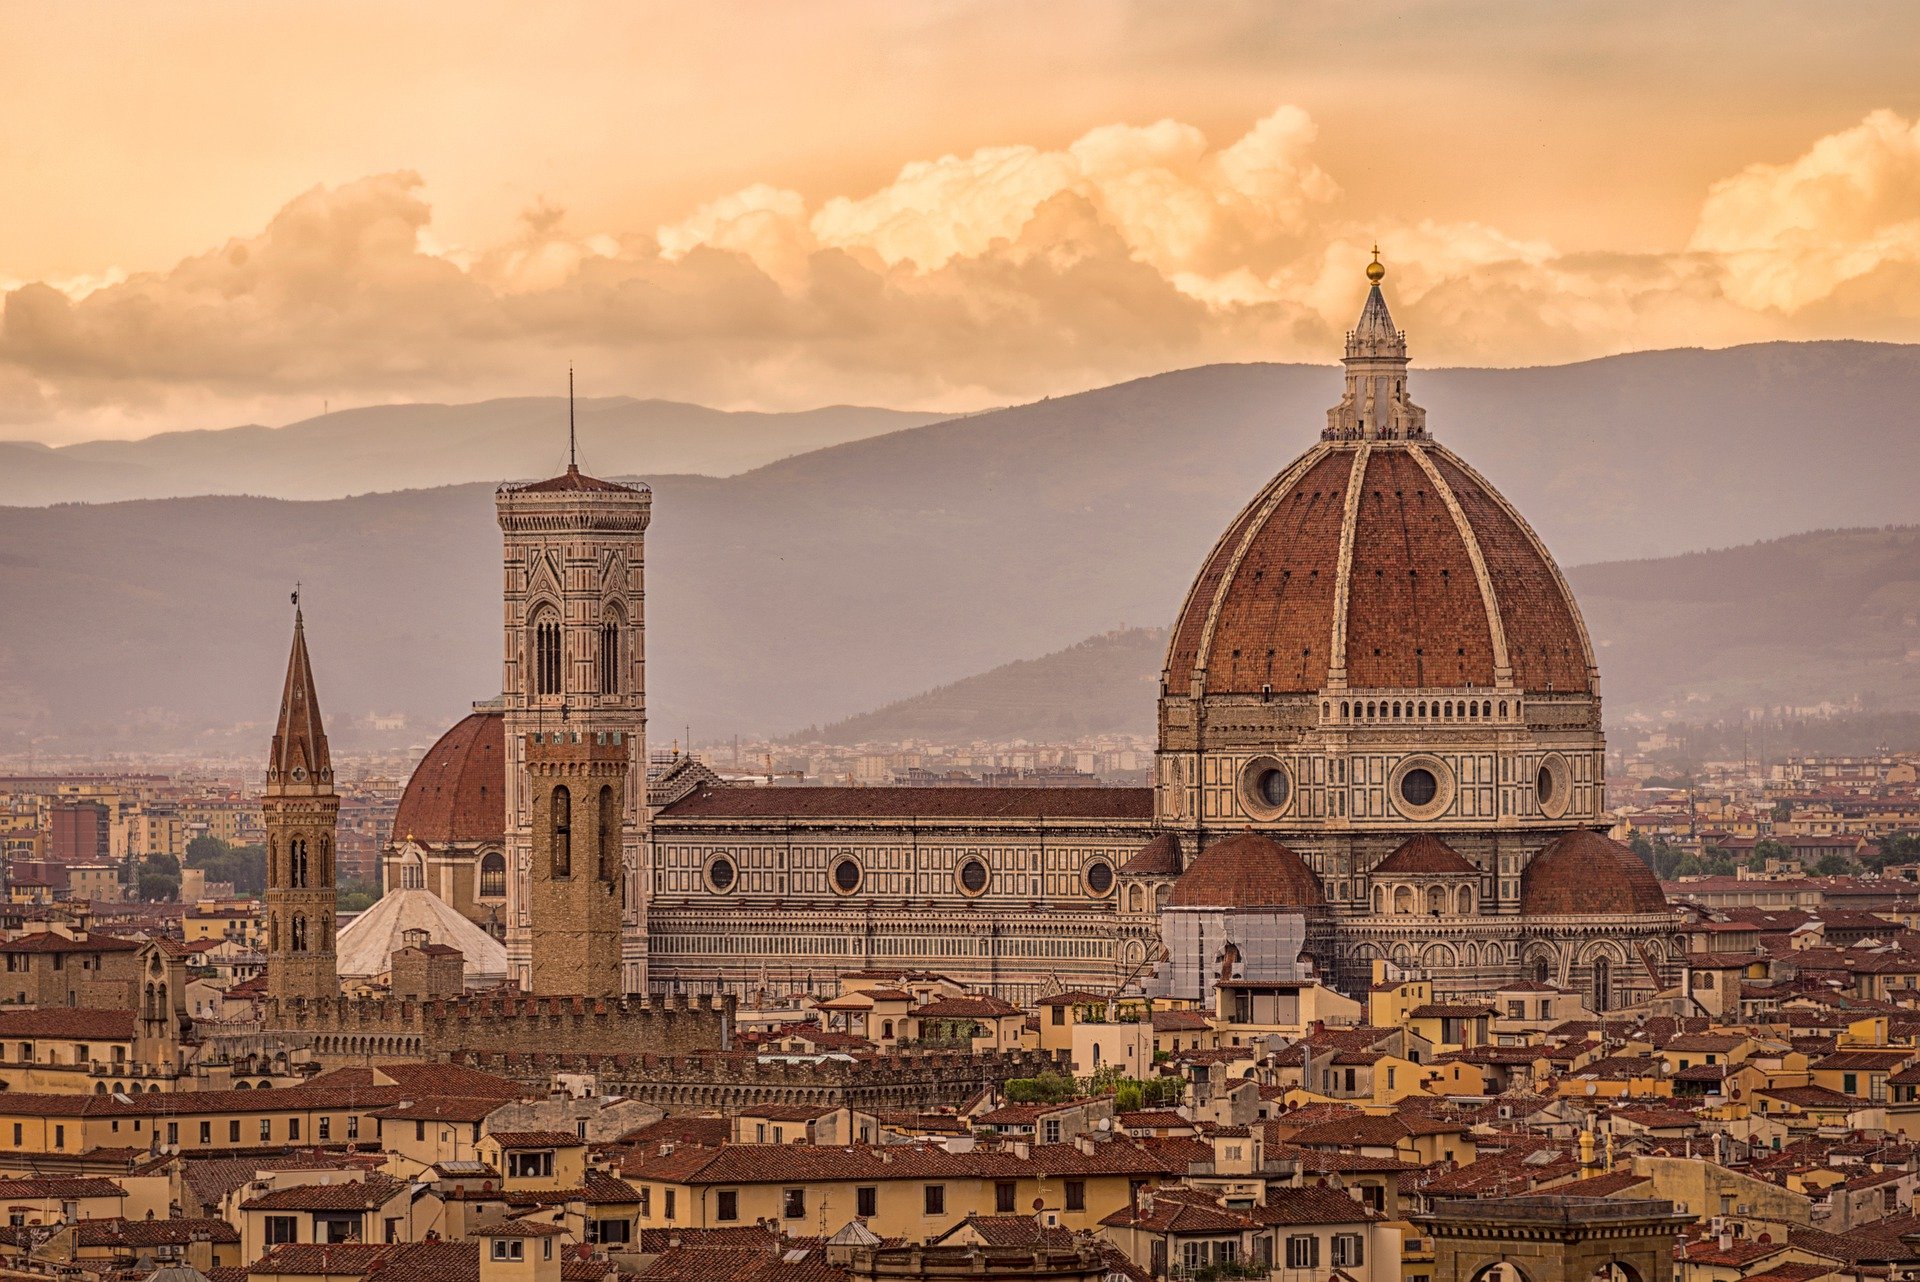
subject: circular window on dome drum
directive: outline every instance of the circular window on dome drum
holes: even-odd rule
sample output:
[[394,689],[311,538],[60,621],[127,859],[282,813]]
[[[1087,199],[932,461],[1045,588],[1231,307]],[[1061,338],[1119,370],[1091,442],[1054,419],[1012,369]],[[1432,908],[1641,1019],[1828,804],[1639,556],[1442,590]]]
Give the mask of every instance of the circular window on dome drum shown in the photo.
[[1453,801],[1453,776],[1445,763],[1433,756],[1421,755],[1404,759],[1394,770],[1389,781],[1389,790],[1396,809],[1405,817],[1413,819],[1431,819],[1445,812]]
[[727,893],[735,886],[737,879],[737,871],[733,862],[725,856],[718,856],[709,861],[705,870],[705,878],[710,889],[716,893]]
[[843,894],[852,894],[859,890],[863,879],[863,871],[858,861],[852,858],[843,858],[833,866],[832,877],[834,887],[837,892]]
[[1084,872],[1084,880],[1089,891],[1096,896],[1105,896],[1111,892],[1115,879],[1112,865],[1105,860],[1097,859],[1088,864]]
[[960,865],[957,871],[957,880],[963,892],[971,896],[980,894],[986,889],[989,877],[986,865],[978,859],[969,858]]
[[1242,770],[1240,791],[1245,809],[1257,819],[1274,819],[1286,813],[1292,799],[1292,787],[1290,775],[1283,764],[1274,758],[1263,756],[1252,759]]
[[1557,819],[1565,815],[1570,807],[1573,793],[1570,766],[1562,754],[1552,753],[1542,759],[1536,777],[1536,793],[1541,812],[1548,818]]

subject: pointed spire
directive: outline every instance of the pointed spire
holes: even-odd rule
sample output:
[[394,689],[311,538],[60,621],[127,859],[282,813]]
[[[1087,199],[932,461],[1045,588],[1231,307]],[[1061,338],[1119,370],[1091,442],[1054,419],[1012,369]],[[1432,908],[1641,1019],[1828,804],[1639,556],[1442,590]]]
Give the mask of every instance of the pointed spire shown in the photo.
[[568,473],[577,473],[577,445],[575,421],[574,372],[570,363],[568,373],[569,380],[568,403],[569,452]]
[[315,690],[297,587],[293,595],[295,614],[293,639],[277,727],[273,740],[266,778],[270,789],[330,787],[332,779],[330,754]]
[[1395,326],[1380,284],[1386,274],[1377,245],[1365,273],[1370,285],[1358,322],[1347,334],[1343,363],[1346,367],[1346,388],[1341,403],[1328,411],[1328,423],[1323,440],[1393,440],[1420,439],[1426,437],[1424,411],[1407,397],[1406,386],[1407,350],[1405,334]]

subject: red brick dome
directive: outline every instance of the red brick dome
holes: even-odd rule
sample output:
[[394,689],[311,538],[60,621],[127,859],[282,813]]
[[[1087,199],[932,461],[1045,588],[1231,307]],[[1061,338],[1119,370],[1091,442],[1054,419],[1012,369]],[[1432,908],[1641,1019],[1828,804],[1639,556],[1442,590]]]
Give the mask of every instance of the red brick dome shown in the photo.
[[1169,694],[1184,696],[1197,676],[1204,694],[1314,693],[1342,670],[1349,688],[1491,687],[1509,670],[1513,686],[1529,691],[1590,692],[1594,659],[1574,600],[1546,548],[1511,506],[1452,452],[1424,437],[1401,441],[1324,441],[1275,478],[1235,519],[1203,564],[1173,629],[1166,669]]
[[1520,911],[1523,916],[1615,916],[1669,912],[1670,908],[1654,872],[1627,847],[1600,834],[1577,829],[1553,840],[1530,861],[1522,874]]
[[1324,891],[1317,876],[1298,854],[1269,837],[1251,831],[1239,833],[1207,847],[1174,882],[1166,906],[1198,908],[1313,908],[1325,905]]
[[394,815],[393,841],[412,840],[431,845],[502,840],[505,828],[505,761],[504,718],[498,713],[474,713],[456,724],[431,747],[412,774]]

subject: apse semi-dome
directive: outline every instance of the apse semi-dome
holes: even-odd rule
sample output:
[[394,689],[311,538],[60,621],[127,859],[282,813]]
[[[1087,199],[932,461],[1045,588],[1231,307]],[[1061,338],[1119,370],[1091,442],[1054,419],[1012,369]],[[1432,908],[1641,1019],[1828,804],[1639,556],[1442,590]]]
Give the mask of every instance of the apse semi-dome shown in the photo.
[[1671,910],[1654,872],[1629,848],[1598,833],[1577,829],[1551,841],[1528,864],[1522,876],[1520,910],[1522,916],[1624,916],[1666,913]]
[[1230,909],[1310,909],[1325,906],[1325,893],[1319,879],[1300,856],[1277,841],[1255,832],[1243,832],[1216,842],[1203,851],[1174,882],[1166,907]]
[[496,713],[473,713],[456,724],[439,739],[416,766],[397,807],[392,831],[395,842],[410,841],[432,845],[500,840],[505,829],[505,754],[503,717]]

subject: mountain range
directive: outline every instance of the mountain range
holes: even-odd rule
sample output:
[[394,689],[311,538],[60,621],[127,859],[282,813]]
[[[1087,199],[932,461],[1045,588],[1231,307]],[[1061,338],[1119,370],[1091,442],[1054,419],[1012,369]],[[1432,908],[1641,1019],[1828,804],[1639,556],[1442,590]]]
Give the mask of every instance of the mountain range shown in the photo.
[[[1199,368],[812,450],[732,476],[652,475],[655,520],[648,537],[648,679],[656,738],[790,731],[838,719],[1126,626],[1164,627],[1212,539],[1265,480],[1314,440],[1340,379],[1324,367],[1241,365]],[[499,554],[489,485],[463,485],[323,500],[216,496],[0,510],[0,755],[27,741],[98,747],[250,748],[275,706],[287,632],[286,592],[301,579],[323,703],[345,737],[372,712],[409,716],[408,742],[422,742],[498,686]],[[1416,370],[1411,385],[1435,435],[1461,452],[1517,503],[1565,565],[1661,556],[1824,528],[1889,525],[1910,519],[1912,479],[1920,475],[1920,346],[1815,342],[1636,354],[1560,367],[1519,370]],[[1887,636],[1912,636],[1908,545],[1869,554],[1846,542],[1748,551],[1753,573],[1722,582],[1724,561],[1575,571],[1573,579],[1600,643],[1610,710],[1623,714],[1693,694],[1724,700],[1849,696],[1898,657],[1856,635],[1859,610],[1878,610]],[[1796,630],[1821,643],[1809,651],[1782,644]],[[589,471],[619,472],[585,448]],[[1869,556],[1860,576],[1842,573],[1854,555]]]
[[[317,499],[536,475],[566,461],[568,444],[568,403],[564,397],[500,399],[469,404],[400,404],[340,410],[277,428],[258,426],[162,433],[136,440],[99,440],[64,446],[0,441],[0,504],[25,505],[228,494]],[[937,421],[947,415],[847,406],[781,413],[725,411],[679,402],[613,397],[578,400],[575,412],[578,446],[604,470],[640,474],[732,474],[806,451]]]

